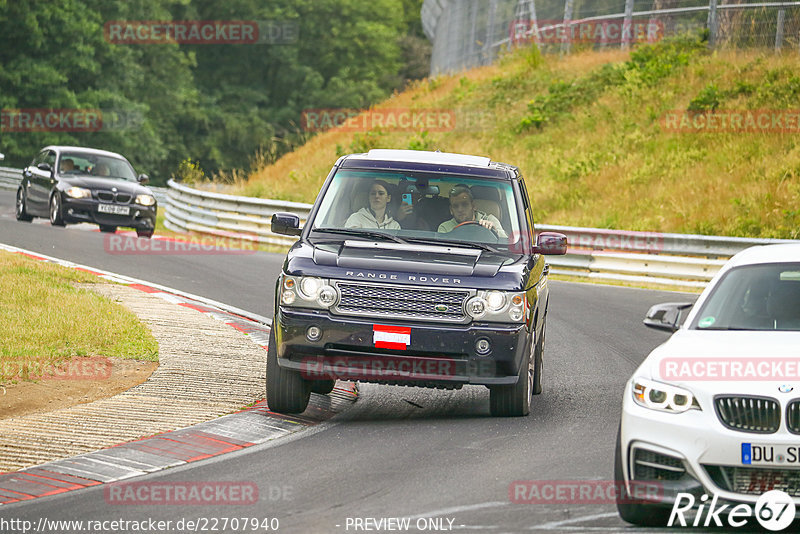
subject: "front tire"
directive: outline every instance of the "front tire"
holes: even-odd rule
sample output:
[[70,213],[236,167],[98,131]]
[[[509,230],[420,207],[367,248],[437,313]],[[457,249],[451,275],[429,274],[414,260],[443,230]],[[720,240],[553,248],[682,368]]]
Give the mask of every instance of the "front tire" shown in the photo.
[[517,383],[510,386],[490,386],[490,412],[492,416],[501,417],[516,417],[529,415],[531,406],[535,371],[533,355],[529,351],[520,366]]
[[533,395],[538,395],[542,393],[543,389],[542,385],[543,367],[543,356],[545,347],[546,329],[546,319],[542,326],[542,333],[534,349],[534,370],[533,391]]
[[614,475],[616,491],[616,504],[619,516],[625,521],[632,524],[642,526],[666,527],[672,509],[651,504],[637,503],[629,502],[633,499],[628,492],[625,485],[622,464],[621,437],[621,428],[618,430],[615,451],[615,460]]
[[152,237],[154,233],[152,230],[137,230],[137,237],[144,238],[152,238]]
[[118,227],[114,226],[99,225],[99,228],[100,232],[105,233],[115,233]]
[[270,334],[269,345],[267,353],[266,380],[266,397],[269,408],[273,411],[287,414],[302,413],[308,406],[311,390],[311,385],[308,380],[303,379],[298,371],[283,368],[278,365],[277,358],[277,350],[274,329]]
[[51,197],[50,206],[50,222],[52,226],[57,226],[62,227],[66,225],[63,218],[62,208],[60,196],[59,192],[55,192]]
[[25,195],[22,187],[20,187],[17,192],[16,204],[15,211],[16,220],[23,222],[29,222],[33,220],[33,217],[27,213]]

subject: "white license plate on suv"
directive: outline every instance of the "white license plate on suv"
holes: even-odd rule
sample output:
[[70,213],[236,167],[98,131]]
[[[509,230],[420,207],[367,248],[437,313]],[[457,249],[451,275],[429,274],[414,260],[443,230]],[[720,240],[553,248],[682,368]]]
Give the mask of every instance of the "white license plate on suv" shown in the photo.
[[122,206],[110,204],[98,204],[98,212],[105,213],[120,215],[129,215],[130,211],[130,207],[126,206]]
[[800,446],[796,445],[771,445],[751,443],[742,443],[742,448],[741,452],[742,460],[742,464],[747,465],[790,466],[795,466],[800,467]]

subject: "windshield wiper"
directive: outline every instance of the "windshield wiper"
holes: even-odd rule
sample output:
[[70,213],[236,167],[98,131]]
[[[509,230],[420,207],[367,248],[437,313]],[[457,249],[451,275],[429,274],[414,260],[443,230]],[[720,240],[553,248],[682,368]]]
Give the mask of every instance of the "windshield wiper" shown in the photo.
[[407,241],[392,235],[369,230],[357,229],[346,229],[324,228],[314,228],[311,232],[320,232],[343,235],[362,237],[368,237],[394,241],[395,242],[403,244],[407,244]]
[[463,246],[469,248],[477,248],[494,253],[499,253],[499,250],[487,244],[481,243],[464,242],[460,241],[439,239],[432,239],[413,237],[408,237],[406,241],[412,242],[439,245],[450,245]]

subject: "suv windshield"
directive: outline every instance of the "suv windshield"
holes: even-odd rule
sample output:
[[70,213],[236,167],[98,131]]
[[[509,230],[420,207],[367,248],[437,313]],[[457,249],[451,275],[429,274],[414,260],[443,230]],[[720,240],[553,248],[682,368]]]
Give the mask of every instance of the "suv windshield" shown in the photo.
[[514,246],[521,237],[519,217],[513,189],[509,181],[496,180],[458,175],[429,175],[408,172],[347,169],[338,171],[326,191],[312,225],[312,230],[349,229],[354,233],[363,231],[366,237],[378,232],[408,240],[423,240],[427,242],[485,244],[495,246]]
[[800,331],[800,264],[767,264],[734,268],[726,274],[700,309],[690,328],[704,330],[787,330]]
[[59,166],[59,173],[62,175],[89,175],[106,178],[119,179],[136,182],[137,180],[136,174],[130,164],[125,160],[118,158],[87,153],[72,152],[68,152],[61,155]]

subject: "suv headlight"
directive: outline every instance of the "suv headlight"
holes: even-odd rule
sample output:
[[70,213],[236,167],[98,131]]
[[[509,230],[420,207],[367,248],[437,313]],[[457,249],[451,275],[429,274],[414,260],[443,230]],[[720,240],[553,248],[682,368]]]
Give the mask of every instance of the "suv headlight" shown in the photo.
[[155,198],[151,195],[146,194],[136,195],[135,203],[139,204],[143,206],[153,206],[156,202]]
[[285,306],[315,308],[318,309],[328,309],[336,303],[339,297],[338,292],[327,280],[315,277],[292,276],[284,275],[280,287],[281,293],[280,304]]
[[70,187],[65,191],[68,196],[75,199],[84,198],[91,198],[91,192],[89,189],[78,187]]
[[687,390],[682,388],[641,378],[635,378],[632,382],[632,393],[634,401],[639,405],[651,409],[671,413],[682,413],[692,409],[702,410],[700,406],[693,394]]
[[521,323],[526,319],[527,303],[524,292],[507,292],[492,290],[488,291],[478,291],[476,295],[470,298],[466,303],[465,310],[468,316],[475,320],[482,320],[492,322],[506,322]]

